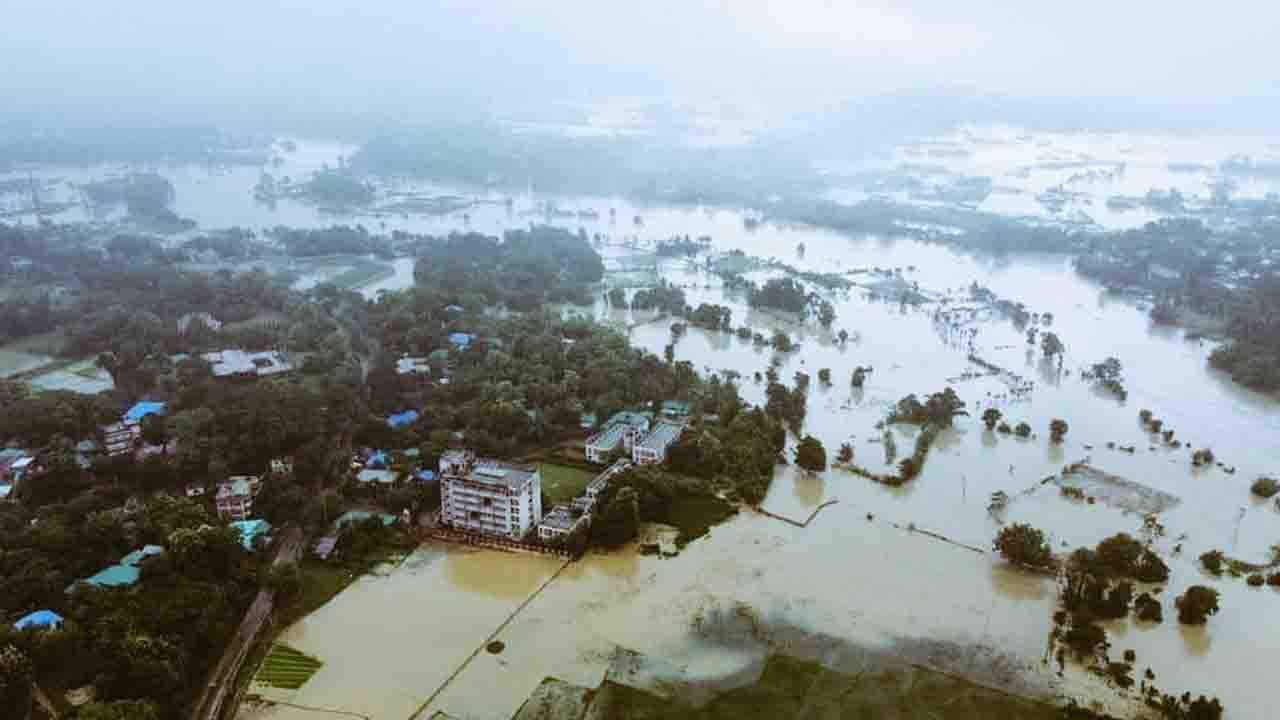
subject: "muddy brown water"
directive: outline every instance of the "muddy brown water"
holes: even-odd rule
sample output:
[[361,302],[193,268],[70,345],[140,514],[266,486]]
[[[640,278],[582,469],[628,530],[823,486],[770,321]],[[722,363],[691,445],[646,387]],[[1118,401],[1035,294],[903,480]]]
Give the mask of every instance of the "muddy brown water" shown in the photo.
[[[1063,372],[1026,346],[1022,333],[999,316],[976,320],[973,352],[1036,383],[1028,399],[1002,399],[1008,388],[992,376],[954,381],[971,414],[939,438],[920,477],[902,488],[887,488],[835,469],[810,477],[782,467],[764,506],[784,516],[804,518],[821,503],[838,498],[805,529],[744,512],[668,561],[627,552],[586,558],[549,585],[502,631],[503,653],[476,655],[429,707],[460,718],[507,718],[548,674],[588,688],[597,685],[623,648],[642,656],[650,683],[740,683],[766,653],[759,644],[708,643],[698,632],[700,620],[743,606],[770,627],[794,628],[856,646],[914,655],[921,646],[958,649],[925,654],[945,669],[981,680],[1011,677],[1031,692],[1107,695],[1092,679],[1072,671],[1061,681],[1042,664],[1055,594],[1052,580],[1022,575],[960,545],[986,548],[1002,522],[1029,522],[1045,529],[1063,552],[1122,530],[1138,534],[1143,518],[1119,507],[1070,501],[1040,481],[1079,461],[1179,499],[1159,517],[1167,533],[1154,544],[1172,566],[1172,583],[1160,594],[1168,621],[1152,628],[1125,621],[1109,626],[1113,656],[1135,649],[1137,674],[1151,666],[1162,689],[1219,694],[1232,720],[1270,718],[1263,689],[1280,640],[1263,619],[1280,608],[1280,592],[1203,575],[1194,558],[1210,548],[1257,563],[1280,538],[1280,511],[1249,496],[1252,479],[1279,471],[1280,403],[1240,387],[1206,366],[1212,343],[1188,340],[1181,330],[1152,327],[1143,310],[1076,275],[1066,257],[1029,254],[991,257],[898,238],[864,237],[766,222],[753,232],[744,229],[742,213],[726,210],[636,206],[615,198],[560,197],[559,207],[598,209],[601,221],[556,221],[621,240],[710,235],[720,250],[736,249],[825,273],[876,267],[903,267],[906,281],[967,304],[963,289],[975,281],[1054,318],[1051,328],[1067,344]],[[397,568],[363,580],[284,633],[284,640],[326,664],[294,697],[299,704],[354,710],[389,720],[410,717],[559,566],[550,559],[428,545]],[[806,427],[834,453],[841,442],[852,442],[858,462],[878,470],[885,458],[875,423],[906,393],[928,394],[977,369],[966,359],[970,347],[938,330],[929,305],[919,309],[867,298],[862,291],[831,295],[839,316],[831,331],[752,310],[713,278],[675,261],[664,261],[662,276],[688,287],[689,301],[728,304],[737,325],[786,330],[802,343],[800,351],[778,358],[784,381],[800,369],[811,374]],[[293,203],[255,206],[249,193],[258,169],[158,168],[175,179],[178,211],[208,226],[324,225],[343,220]],[[745,398],[763,403],[763,387],[748,380],[774,357],[734,337],[691,328],[674,352],[703,371],[739,371]],[[372,227],[441,233],[471,227],[489,232],[527,224],[533,198],[520,198],[510,213],[500,205],[477,206],[467,222],[459,216],[368,219]],[[1197,582],[1220,590],[1222,610],[1204,629],[1181,629],[1174,620],[1173,597]],[[1191,467],[1189,450],[1160,448],[1137,422],[1139,409],[1149,408],[1193,448],[1210,447],[1235,473]],[[1120,403],[1079,380],[1079,368],[1114,355],[1124,363],[1128,400]],[[627,327],[633,343],[659,354],[670,339],[669,327],[598,305],[588,312]],[[1024,440],[986,432],[977,418],[992,403],[1010,420],[1030,422],[1037,436]],[[330,145],[298,154],[286,168],[297,177],[343,149]],[[1009,143],[1014,151],[1025,165],[1049,151],[1039,144]],[[1071,424],[1064,444],[1049,444],[1046,429],[1054,417]],[[1000,519],[987,513],[988,497],[999,490],[1013,498]],[[859,364],[876,368],[861,391],[849,388],[850,373]],[[409,263],[371,292],[412,282]],[[895,427],[900,457],[910,451],[914,429]],[[303,711],[280,708],[254,713],[283,718],[310,717]],[[815,377],[822,366],[832,369],[833,385],[824,389]],[[841,346],[832,335],[842,327],[857,338]],[[953,539],[959,546],[907,529],[912,526]],[[1108,442],[1136,447],[1132,454],[1106,449]],[[618,207],[619,224],[608,224],[608,207]],[[988,163],[978,153],[958,162]]]

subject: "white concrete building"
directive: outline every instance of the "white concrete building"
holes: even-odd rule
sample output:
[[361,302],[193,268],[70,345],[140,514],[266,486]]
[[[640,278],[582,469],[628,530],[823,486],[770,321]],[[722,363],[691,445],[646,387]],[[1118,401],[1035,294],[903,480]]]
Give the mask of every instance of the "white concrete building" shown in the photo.
[[682,434],[684,427],[682,423],[659,421],[648,435],[634,445],[632,452],[633,462],[638,465],[660,464],[665,461],[667,450]]
[[597,464],[607,464],[613,453],[621,449],[626,453],[631,453],[636,442],[647,434],[651,426],[649,418],[643,414],[632,412],[620,412],[611,417],[606,423],[603,430],[589,438],[585,445],[585,454],[588,461]]
[[456,529],[521,540],[537,527],[542,518],[540,474],[537,470],[483,458],[477,458],[472,452],[453,450],[442,455],[439,465],[442,497],[441,521]]

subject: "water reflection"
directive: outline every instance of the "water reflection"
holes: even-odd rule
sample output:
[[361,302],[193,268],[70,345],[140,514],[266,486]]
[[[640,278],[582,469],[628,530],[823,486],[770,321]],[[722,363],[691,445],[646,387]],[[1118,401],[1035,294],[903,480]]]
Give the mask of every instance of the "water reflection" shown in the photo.
[[1003,562],[992,562],[990,573],[991,588],[1003,597],[1015,600],[1035,601],[1039,602],[1056,596],[1057,586],[1054,578],[1020,571]]
[[1179,623],[1178,630],[1188,655],[1195,657],[1201,657],[1207,655],[1211,647],[1211,637],[1206,625],[1186,625]]

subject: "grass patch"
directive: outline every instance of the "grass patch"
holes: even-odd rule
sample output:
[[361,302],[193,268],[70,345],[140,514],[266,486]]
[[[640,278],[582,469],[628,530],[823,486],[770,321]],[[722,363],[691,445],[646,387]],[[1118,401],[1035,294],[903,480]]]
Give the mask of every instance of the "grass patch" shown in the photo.
[[255,683],[271,687],[296,690],[304,684],[322,667],[323,663],[281,643],[274,643],[264,659],[255,677]]
[[597,474],[586,470],[552,463],[543,463],[539,466],[542,490],[550,497],[552,504],[568,502],[585,491],[587,486]]
[[311,559],[299,563],[300,588],[297,596],[291,599],[284,607],[277,610],[277,627],[284,628],[318,609],[328,602],[358,578],[359,574],[342,564]]

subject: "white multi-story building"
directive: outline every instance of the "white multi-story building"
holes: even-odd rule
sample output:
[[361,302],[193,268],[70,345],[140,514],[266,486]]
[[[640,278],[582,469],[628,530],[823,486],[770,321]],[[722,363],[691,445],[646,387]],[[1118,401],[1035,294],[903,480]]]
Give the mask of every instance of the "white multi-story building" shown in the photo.
[[540,474],[537,470],[479,457],[468,451],[453,450],[442,455],[439,463],[442,497],[441,522],[457,529],[516,539],[522,539],[535,528],[542,518]]
[[635,444],[632,450],[632,458],[634,463],[638,465],[660,464],[665,461],[667,450],[682,434],[684,427],[682,423],[659,421],[654,426],[651,432]]
[[650,421],[647,416],[634,412],[620,412],[611,417],[606,423],[603,430],[589,438],[585,445],[585,454],[588,461],[597,464],[607,464],[613,454],[620,448],[627,453],[631,453],[635,443],[649,431]]

